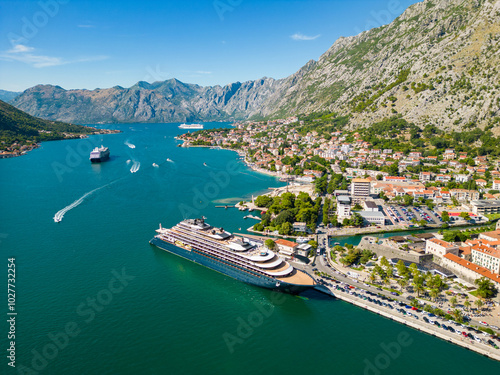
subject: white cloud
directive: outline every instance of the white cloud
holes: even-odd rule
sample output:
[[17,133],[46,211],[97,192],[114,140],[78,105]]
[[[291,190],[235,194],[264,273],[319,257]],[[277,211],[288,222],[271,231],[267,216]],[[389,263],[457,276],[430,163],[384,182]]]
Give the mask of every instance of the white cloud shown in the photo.
[[290,36],[290,38],[294,40],[301,41],[305,41],[314,40],[320,37],[321,36],[320,34],[313,36],[308,36],[301,33],[296,33]]
[[17,44],[19,45],[16,45],[11,49],[6,52],[12,54],[17,53],[23,53],[28,52],[34,50],[34,48],[33,47],[29,47],[21,44]]
[[108,58],[107,56],[96,56],[84,57],[73,60],[65,60],[59,57],[49,56],[32,53],[35,49],[31,47],[19,44],[3,53],[0,53],[0,59],[7,61],[15,61],[22,62],[37,68],[63,65],[72,63],[104,60]]

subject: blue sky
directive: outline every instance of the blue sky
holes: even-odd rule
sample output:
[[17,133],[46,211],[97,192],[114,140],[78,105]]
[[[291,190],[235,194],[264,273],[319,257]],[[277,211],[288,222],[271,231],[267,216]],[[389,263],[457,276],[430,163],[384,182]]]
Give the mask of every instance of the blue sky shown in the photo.
[[117,85],[128,87],[141,80],[151,82],[173,78],[201,85],[220,85],[264,77],[283,78],[295,72],[310,59],[318,59],[334,42],[338,37],[355,35],[364,30],[390,22],[417,0],[293,0],[180,0],[176,1],[80,0],[0,0],[0,90],[21,91],[37,84],[55,84],[67,89],[80,88],[90,89],[111,87]]

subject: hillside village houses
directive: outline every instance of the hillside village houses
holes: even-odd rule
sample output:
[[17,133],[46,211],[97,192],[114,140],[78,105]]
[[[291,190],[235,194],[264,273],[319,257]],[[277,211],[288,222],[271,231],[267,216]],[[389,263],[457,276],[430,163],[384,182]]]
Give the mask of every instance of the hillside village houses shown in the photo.
[[[250,167],[277,176],[291,178],[298,182],[311,183],[325,174],[311,166],[315,163],[307,163],[312,157],[318,156],[326,160],[334,174],[341,174],[350,181],[349,190],[338,190],[332,195],[337,201],[336,215],[339,221],[351,217],[353,204],[365,202],[368,197],[383,194],[388,200],[398,200],[408,195],[416,199],[420,198],[434,202],[448,204],[453,202],[464,205],[477,214],[500,212],[500,190],[500,162],[489,165],[486,155],[473,158],[474,165],[466,164],[467,153],[447,149],[439,156],[425,156],[413,150],[406,155],[399,151],[373,148],[356,133],[348,135],[341,131],[332,132],[329,140],[312,131],[302,135],[294,128],[299,118],[293,117],[286,119],[258,122],[249,121],[236,123],[234,129],[186,134],[179,138],[184,141],[183,146],[198,145],[236,149],[243,156]],[[483,233],[478,240],[469,240],[461,244],[451,244],[439,239],[426,240],[425,252],[433,255],[442,265],[470,282],[479,277],[487,277],[500,286],[500,229],[493,233]],[[298,244],[281,239],[276,241],[280,253],[286,257],[292,257],[297,254],[307,254],[310,249],[300,249]],[[365,221],[375,224],[380,223],[379,214],[384,222],[384,215],[369,204],[364,204]],[[363,166],[391,167],[394,163],[398,163],[398,177],[385,172],[363,168]],[[438,173],[422,171],[417,174],[408,173],[407,168],[426,165],[437,166]],[[444,188],[450,181],[477,186],[478,189]],[[304,223],[294,223],[294,230],[303,229]],[[301,168],[302,174],[292,175],[294,168]],[[297,163],[293,168],[289,162],[293,157]],[[442,183],[441,187],[433,186],[435,182]]]
[[[331,163],[332,170],[336,173],[342,173],[352,181],[351,190],[352,204],[362,201],[367,195],[378,195],[382,193],[391,200],[408,195],[416,199],[421,198],[438,203],[450,203],[455,200],[462,203],[480,200],[481,192],[487,200],[499,200],[500,194],[487,194],[489,190],[500,190],[500,172],[497,164],[494,170],[489,170],[491,178],[486,179],[485,174],[488,169],[488,161],[486,156],[474,157],[474,166],[467,165],[463,162],[467,157],[467,153],[446,149],[440,158],[436,156],[423,156],[421,152],[411,151],[408,155],[388,149],[373,149],[369,143],[361,139],[358,133],[354,133],[354,141],[347,142],[348,135],[341,131],[332,132],[330,140],[321,137],[314,131],[302,135],[293,126],[299,121],[297,116],[263,122],[256,122],[248,121],[236,123],[234,129],[230,129],[227,133],[222,131],[213,131],[208,134],[204,133],[186,134],[180,137],[185,141],[185,146],[202,142],[209,146],[232,147],[236,144],[239,152],[245,155],[253,155],[246,160],[253,168],[280,176],[291,176],[300,183],[311,183],[324,175],[322,171],[311,169],[303,169],[302,175],[292,176],[292,166],[283,162],[284,158],[302,157],[297,167],[303,167],[309,158],[317,155]],[[481,177],[473,180],[480,190],[425,186],[435,182],[445,184],[452,180],[461,183],[471,182],[473,173]],[[424,165],[429,162],[440,165],[439,173],[421,171],[416,177],[404,172],[408,166]],[[386,172],[359,168],[363,165],[369,164],[381,167],[393,165],[397,161],[401,176],[391,176]],[[346,162],[349,166],[343,169],[339,167],[339,162]],[[359,183],[360,179],[366,179],[370,182]]]

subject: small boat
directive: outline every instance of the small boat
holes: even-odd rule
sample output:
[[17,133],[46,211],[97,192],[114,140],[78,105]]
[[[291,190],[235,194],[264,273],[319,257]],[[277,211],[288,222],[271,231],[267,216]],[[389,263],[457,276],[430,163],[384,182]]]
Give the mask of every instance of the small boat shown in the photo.
[[155,167],[159,167],[159,165],[155,163],[153,163],[152,166]]
[[58,223],[62,221],[61,220],[60,218],[53,217],[55,218],[53,218],[54,222]]
[[166,161],[170,162],[174,162],[169,158],[167,158]]
[[203,165],[206,166],[208,165],[204,162]]

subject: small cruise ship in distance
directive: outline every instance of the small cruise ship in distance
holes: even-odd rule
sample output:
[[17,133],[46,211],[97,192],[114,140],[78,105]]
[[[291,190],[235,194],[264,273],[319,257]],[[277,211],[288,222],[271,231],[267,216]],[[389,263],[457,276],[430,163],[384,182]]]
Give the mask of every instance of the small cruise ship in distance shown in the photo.
[[238,238],[221,228],[214,227],[206,223],[204,219],[187,219],[168,229],[160,227],[156,230],[157,234],[150,240],[150,244],[169,252],[246,283],[266,288],[294,294],[298,294],[308,289],[314,288],[318,285],[309,274],[295,268],[277,254],[269,249],[259,242],[244,238]]
[[178,126],[180,127],[178,128],[183,129],[203,129],[204,127],[204,125],[202,124],[186,124],[184,123]]
[[110,156],[110,152],[108,148],[103,146],[99,147],[101,148],[96,147],[90,154],[90,161],[93,163],[98,163],[107,160]]

